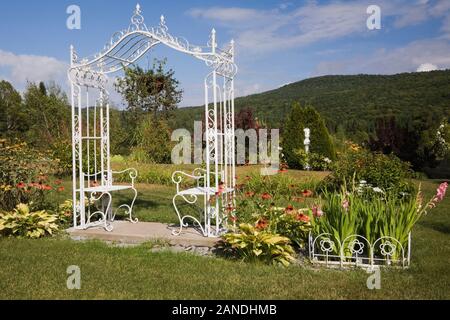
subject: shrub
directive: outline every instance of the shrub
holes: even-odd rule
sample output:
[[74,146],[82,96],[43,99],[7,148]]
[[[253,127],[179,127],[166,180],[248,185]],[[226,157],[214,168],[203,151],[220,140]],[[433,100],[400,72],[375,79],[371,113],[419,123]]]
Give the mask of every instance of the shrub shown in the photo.
[[[57,162],[58,166],[58,170],[60,174],[64,175],[72,173],[72,142],[65,140],[58,140],[52,144],[51,149],[51,154],[53,159]],[[87,152],[84,149],[83,152]]]
[[49,157],[30,148],[24,143],[9,144],[5,139],[0,142],[0,209],[11,211],[20,203],[28,203],[33,201],[37,204],[43,202],[46,189],[49,189],[45,181],[50,173],[54,172],[56,167]]
[[249,224],[240,224],[238,233],[230,233],[223,236],[223,240],[219,245],[219,249],[227,256],[240,259],[244,261],[261,261],[274,264],[280,264],[287,267],[291,262],[295,260],[293,256],[294,251],[290,244],[290,240],[277,234],[273,234],[269,232],[256,230],[256,228]]
[[135,135],[135,139],[137,143],[136,147],[132,148],[131,156],[134,161],[166,164],[171,163],[171,155],[173,143],[171,143],[171,136],[170,129],[166,121],[162,119],[158,119],[149,114],[147,114],[138,127]]
[[25,204],[19,204],[12,212],[0,213],[0,234],[7,236],[11,236],[31,238],[39,238],[47,235],[51,235],[58,230],[58,225],[56,224],[57,216],[50,214],[44,210],[33,212],[31,212],[29,206]]
[[[66,227],[70,224],[72,216],[73,216],[73,200],[69,199],[70,200],[67,200],[61,204],[59,206],[56,213],[57,213],[57,221],[59,226]],[[89,200],[85,198],[85,204],[89,204]]]
[[410,193],[414,191],[412,184],[408,180],[411,176],[412,172],[408,163],[403,162],[393,154],[389,155],[385,155],[380,153],[373,153],[369,151],[361,149],[353,149],[341,155],[337,161],[333,162],[332,167],[332,174],[324,180],[323,186],[331,190],[338,190],[347,182],[356,181],[360,181],[372,187],[377,187],[387,192],[397,193],[402,192]]
[[301,169],[307,169],[307,165],[311,169],[317,171],[327,171],[331,169],[332,160],[327,157],[322,156],[316,153],[307,153],[302,149],[297,149],[295,152],[296,159]]
[[311,144],[310,148],[311,152],[333,160],[335,159],[335,150],[331,138],[323,120],[318,112],[314,108],[310,107],[302,108],[299,103],[295,103],[287,119],[282,136],[282,146],[284,156],[290,168],[296,169],[303,168],[296,153],[297,150],[304,149],[304,128],[311,128]]

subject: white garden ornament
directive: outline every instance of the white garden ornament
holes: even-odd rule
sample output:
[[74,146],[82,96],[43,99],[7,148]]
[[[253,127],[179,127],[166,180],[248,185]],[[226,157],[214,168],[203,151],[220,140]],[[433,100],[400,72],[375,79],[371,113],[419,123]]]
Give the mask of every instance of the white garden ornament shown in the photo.
[[[125,210],[131,222],[138,222],[132,216],[134,204],[137,194],[134,184],[137,174],[136,169],[129,169],[122,172],[111,171],[110,152],[109,93],[107,89],[110,75],[118,72],[138,61],[151,49],[160,44],[203,61],[211,70],[204,80],[205,96],[205,108],[206,164],[204,169],[196,169],[192,175],[175,171],[173,179],[177,187],[174,205],[180,221],[180,229],[174,233],[179,234],[189,218],[200,228],[203,235],[208,236],[219,235],[229,213],[225,214],[225,209],[234,207],[235,166],[234,119],[234,78],[238,69],[234,61],[234,42],[232,41],[222,49],[218,48],[215,29],[213,29],[206,46],[193,46],[185,39],[173,36],[169,33],[164,16],[161,16],[159,26],[150,28],[146,25],[139,5],[137,5],[128,28],[115,33],[101,52],[86,58],[79,58],[72,46],[70,55],[71,63],[68,73],[71,86],[72,127],[74,228],[82,229],[102,225],[106,230],[111,231],[116,212],[121,209]],[[181,214],[176,205],[176,198],[181,198],[190,203],[196,202],[199,196],[203,197],[203,217],[199,219]],[[129,203],[120,205],[114,212],[112,205],[112,193],[127,189],[134,193],[134,199]],[[197,187],[186,190],[180,190],[183,176],[197,180]],[[113,179],[116,174],[129,174],[130,183],[126,185],[115,184]],[[97,207],[86,204],[86,196],[89,203],[98,203]]]
[[[304,141],[305,152],[308,157],[310,145],[310,132],[311,132],[309,128],[305,128],[304,131],[305,138]],[[310,164],[307,162],[305,166],[306,171],[307,170],[310,170]]]

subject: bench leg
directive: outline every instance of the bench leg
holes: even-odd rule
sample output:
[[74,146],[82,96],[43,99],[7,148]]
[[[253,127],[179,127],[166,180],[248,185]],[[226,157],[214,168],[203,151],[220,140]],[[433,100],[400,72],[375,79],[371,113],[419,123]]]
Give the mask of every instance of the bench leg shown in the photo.
[[197,201],[197,196],[193,195],[191,196],[193,200],[188,199],[182,195],[181,195],[176,194],[173,198],[173,205],[178,217],[180,222],[180,226],[178,230],[174,230],[172,231],[172,235],[178,236],[182,233],[182,229],[188,227],[188,223],[184,221],[187,219],[191,219],[194,223],[194,225],[197,224],[200,229],[202,233],[205,237],[209,235],[207,233],[198,219],[192,216],[188,215],[182,216],[177,206],[176,201],[177,197],[180,197],[188,203],[191,204],[195,204]]

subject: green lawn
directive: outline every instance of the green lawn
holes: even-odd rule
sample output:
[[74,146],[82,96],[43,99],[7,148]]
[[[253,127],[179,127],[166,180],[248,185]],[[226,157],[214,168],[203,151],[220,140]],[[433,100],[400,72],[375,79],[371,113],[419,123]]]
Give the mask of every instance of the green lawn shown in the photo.
[[[227,261],[220,258],[216,259],[168,252],[151,253],[149,244],[131,248],[112,247],[99,242],[79,242],[58,238],[35,240],[0,239],[0,299],[234,299],[445,299],[450,299],[450,277],[448,271],[450,260],[450,198],[446,198],[438,207],[430,212],[414,229],[412,241],[412,264],[409,270],[383,270],[381,276],[381,290],[369,290],[366,286],[367,274],[361,270],[354,271],[294,266],[287,268]],[[174,187],[166,186],[138,185],[140,193],[137,205],[137,214],[142,220],[176,222],[175,215],[170,205]],[[71,265],[81,266],[82,289],[73,291],[66,289],[66,268]],[[434,192],[438,181],[425,181],[422,186],[428,197]],[[292,172],[301,178],[309,174],[299,172]]]

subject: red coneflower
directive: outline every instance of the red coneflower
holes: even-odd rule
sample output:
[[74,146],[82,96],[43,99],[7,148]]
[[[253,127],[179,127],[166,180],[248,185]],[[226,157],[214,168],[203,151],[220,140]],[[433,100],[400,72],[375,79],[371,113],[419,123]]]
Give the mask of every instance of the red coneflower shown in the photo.
[[296,220],[307,223],[311,221],[310,220],[309,216],[306,215],[302,213],[301,213],[296,216]]
[[310,190],[305,190],[302,192],[302,196],[305,197],[311,197],[313,194],[314,193]]
[[305,199],[303,198],[297,197],[293,199],[294,201],[300,203],[304,203],[305,201]]
[[285,209],[285,212],[290,213],[291,213],[295,210],[294,209],[292,205],[288,205]]
[[44,185],[42,188],[42,190],[47,191],[49,191],[53,189],[50,185]]
[[61,187],[58,187],[57,191],[59,192],[63,192],[65,190],[64,186],[59,186]]
[[263,193],[262,195],[262,199],[264,200],[268,200],[273,198],[272,197],[271,195],[267,193]]
[[254,196],[255,194],[255,192],[248,191],[250,192],[246,192],[245,195],[245,196],[249,198]]
[[229,212],[231,212],[235,210],[236,209],[232,206],[228,206],[228,208],[227,206],[225,210]]
[[268,227],[268,221],[266,219],[262,218],[257,222],[256,227],[258,230],[262,230]]
[[245,180],[249,181],[250,179],[251,181],[251,177],[247,175],[245,178]]
[[17,188],[22,189],[26,188],[27,185],[25,183],[21,182],[17,184]]

